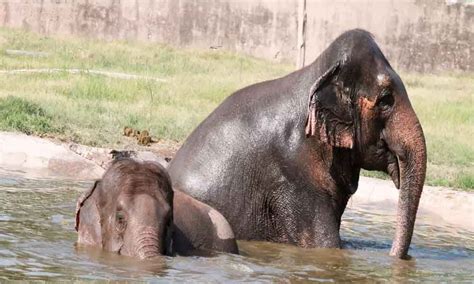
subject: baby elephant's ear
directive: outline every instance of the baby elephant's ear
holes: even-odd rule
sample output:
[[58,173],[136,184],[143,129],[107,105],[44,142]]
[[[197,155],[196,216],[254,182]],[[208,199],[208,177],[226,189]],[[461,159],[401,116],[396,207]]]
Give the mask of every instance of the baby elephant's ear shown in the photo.
[[91,188],[83,193],[78,199],[76,204],[75,221],[75,230],[77,231],[79,230],[80,220],[80,214],[81,209],[85,204],[88,199],[92,196],[95,190],[99,184],[100,182],[100,180],[96,180]]

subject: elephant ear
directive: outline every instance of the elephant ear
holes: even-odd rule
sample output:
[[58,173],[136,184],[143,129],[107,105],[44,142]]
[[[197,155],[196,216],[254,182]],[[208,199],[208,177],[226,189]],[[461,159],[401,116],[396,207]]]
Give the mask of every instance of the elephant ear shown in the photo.
[[308,110],[305,131],[307,137],[315,136],[318,132],[320,140],[332,146],[352,149],[354,144],[354,131],[353,108],[350,96],[344,91],[343,84],[338,77],[342,63],[339,62],[332,66],[321,76],[317,79],[310,89],[309,96]]
[[78,199],[76,205],[75,224],[75,228],[79,235],[78,238],[78,243],[93,245],[101,245],[101,226],[100,217],[96,202],[94,196],[94,194],[100,185],[100,180],[96,180],[91,188],[83,193]]

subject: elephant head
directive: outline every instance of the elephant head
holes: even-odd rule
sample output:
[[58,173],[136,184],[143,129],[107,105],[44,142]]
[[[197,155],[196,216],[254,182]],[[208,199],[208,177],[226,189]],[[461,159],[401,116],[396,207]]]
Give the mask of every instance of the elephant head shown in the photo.
[[353,30],[343,34],[327,49],[315,63],[319,74],[323,74],[315,82],[310,89],[305,132],[308,137],[314,136],[335,148],[344,149],[350,152],[356,164],[356,168],[383,171],[389,174],[396,187],[400,189],[395,237],[390,254],[402,258],[406,256],[411,240],[418,206],[426,174],[426,147],[422,128],[408,98],[407,92],[401,79],[393,69],[369,33],[361,30]]
[[95,182],[94,186],[80,197],[77,203],[76,214],[76,229],[78,233],[78,243],[99,246],[108,251],[143,259],[152,257],[162,254],[171,254],[172,247],[173,207],[173,192],[168,174],[162,166],[151,162],[140,162],[130,159],[120,159],[113,162],[109,169],[105,172],[101,180]]

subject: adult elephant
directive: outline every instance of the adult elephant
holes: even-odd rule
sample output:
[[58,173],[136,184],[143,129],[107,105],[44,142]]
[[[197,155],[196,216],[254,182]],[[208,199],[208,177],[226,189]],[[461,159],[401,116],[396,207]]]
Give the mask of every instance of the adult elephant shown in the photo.
[[396,228],[391,254],[401,258],[406,256],[411,240],[418,206],[425,178],[426,166],[426,147],[422,129],[408,98],[404,85],[368,32],[361,30],[352,30],[342,34],[309,66],[281,78],[256,84],[240,90],[229,97],[197,127],[187,139],[170,164],[169,171],[175,187],[216,208],[227,218],[238,238],[296,244],[302,247],[341,247],[339,231],[341,218],[349,198],[356,191],[361,169],[385,171],[390,175],[396,186],[400,188]]

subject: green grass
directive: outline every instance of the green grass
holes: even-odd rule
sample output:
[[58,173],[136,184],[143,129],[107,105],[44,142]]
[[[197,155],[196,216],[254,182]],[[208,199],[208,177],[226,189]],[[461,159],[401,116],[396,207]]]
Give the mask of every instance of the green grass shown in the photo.
[[[271,64],[266,61],[222,51],[208,50],[174,49],[163,45],[120,41],[107,42],[70,38],[54,38],[8,29],[0,29],[0,69],[7,70],[29,68],[75,68],[105,70],[161,78],[167,82],[159,82],[148,80],[126,80],[86,74],[72,74],[64,73],[40,74],[0,75],[0,98],[13,95],[39,105],[48,113],[54,114],[58,123],[67,126],[76,141],[84,144],[102,146],[115,146],[122,142],[121,129],[127,125],[135,128],[148,129],[159,138],[181,141],[231,92],[249,84],[282,75],[291,71],[291,66]],[[48,57],[14,56],[6,54],[5,49],[13,49],[48,52]]]
[[63,128],[57,126],[50,115],[46,114],[44,110],[38,105],[21,98],[9,96],[8,97],[0,99],[0,129],[4,130],[19,131],[28,134],[44,135],[45,134],[63,134]]
[[406,75],[402,77],[407,87],[411,100],[425,132],[428,151],[428,163],[427,182],[431,184],[456,187],[467,189],[474,189],[474,148],[473,144],[474,130],[474,74],[458,74],[441,76],[425,75]]
[[[41,135],[48,134],[88,145],[112,147],[122,145],[124,140],[120,132],[124,126],[150,130],[152,134],[162,139],[181,141],[227,96],[235,90],[253,83],[281,76],[292,71],[294,66],[272,63],[264,60],[217,50],[177,49],[158,44],[116,41],[103,41],[61,37],[48,37],[21,31],[1,28],[0,33],[0,69],[5,70],[32,68],[77,68],[121,72],[165,79],[166,83],[149,80],[126,80],[88,74],[74,74],[64,73],[6,75],[0,73],[0,130],[14,130]],[[428,184],[448,186],[474,190],[474,150],[471,142],[474,126],[473,119],[474,74],[452,74],[426,75],[401,73],[410,97],[425,132],[428,149]],[[14,49],[47,52],[50,56],[43,57],[8,55],[6,49]],[[377,173],[364,172],[364,175],[384,176]]]

